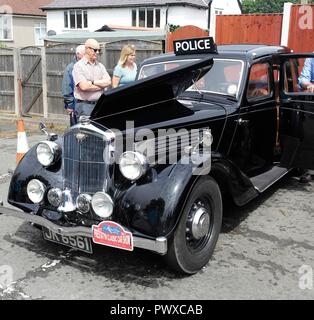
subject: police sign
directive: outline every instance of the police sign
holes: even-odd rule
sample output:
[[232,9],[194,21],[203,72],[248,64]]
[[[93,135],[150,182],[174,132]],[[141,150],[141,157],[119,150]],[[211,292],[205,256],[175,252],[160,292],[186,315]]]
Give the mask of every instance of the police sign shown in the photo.
[[217,48],[212,37],[208,37],[204,38],[198,38],[190,39],[178,40],[174,41],[174,51],[176,55],[196,54],[207,53],[217,53]]

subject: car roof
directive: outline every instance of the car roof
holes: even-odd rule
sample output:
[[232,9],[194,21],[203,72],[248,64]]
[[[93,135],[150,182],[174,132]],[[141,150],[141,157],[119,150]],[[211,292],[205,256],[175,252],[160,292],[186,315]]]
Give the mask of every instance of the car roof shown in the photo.
[[[213,58],[217,57],[222,58],[235,58],[242,59],[250,61],[267,56],[276,54],[285,53],[290,53],[291,49],[283,46],[279,46],[259,44],[231,44],[229,45],[221,45],[217,46],[218,54],[210,54]],[[180,55],[176,55],[172,52],[152,57],[145,60],[144,64],[148,64],[173,60],[197,59],[201,59],[208,56],[208,54],[198,54]]]

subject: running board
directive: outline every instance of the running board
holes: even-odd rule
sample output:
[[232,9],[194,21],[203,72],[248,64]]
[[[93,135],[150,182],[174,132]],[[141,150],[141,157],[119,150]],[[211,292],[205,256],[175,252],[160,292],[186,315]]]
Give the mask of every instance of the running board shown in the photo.
[[253,185],[257,191],[261,193],[271,186],[279,180],[289,172],[289,170],[285,168],[274,166],[272,169],[260,175],[253,177],[250,179]]

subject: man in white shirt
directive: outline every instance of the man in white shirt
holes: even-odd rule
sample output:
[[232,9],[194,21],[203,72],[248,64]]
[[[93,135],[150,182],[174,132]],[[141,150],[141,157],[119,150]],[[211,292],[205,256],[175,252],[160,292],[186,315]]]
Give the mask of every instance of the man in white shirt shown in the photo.
[[85,56],[78,62],[74,65],[73,72],[73,78],[75,87],[74,94],[75,98],[77,101],[76,112],[78,117],[85,115],[89,116],[91,113],[96,103],[105,89],[111,85],[111,79],[104,65],[97,61],[100,50],[100,45],[95,39],[88,39],[85,43]]

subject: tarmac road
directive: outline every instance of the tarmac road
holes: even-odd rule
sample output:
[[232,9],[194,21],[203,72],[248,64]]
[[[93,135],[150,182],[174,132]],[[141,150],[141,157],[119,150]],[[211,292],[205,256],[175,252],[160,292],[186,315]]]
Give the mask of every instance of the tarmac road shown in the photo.
[[[314,267],[314,184],[300,185],[295,177],[289,176],[277,184],[260,197],[242,209],[226,203],[222,231],[213,257],[207,266],[198,274],[188,277],[176,275],[164,264],[160,256],[138,249],[131,253],[104,247],[95,247],[93,256],[45,241],[42,237],[41,231],[18,219],[4,215],[0,215],[0,299],[194,299],[198,300],[209,299],[314,299],[313,271]],[[10,178],[7,170],[15,167],[16,138],[6,139],[2,138],[0,142],[0,199],[6,204],[7,191]],[[42,135],[28,138],[30,145],[46,138]]]

